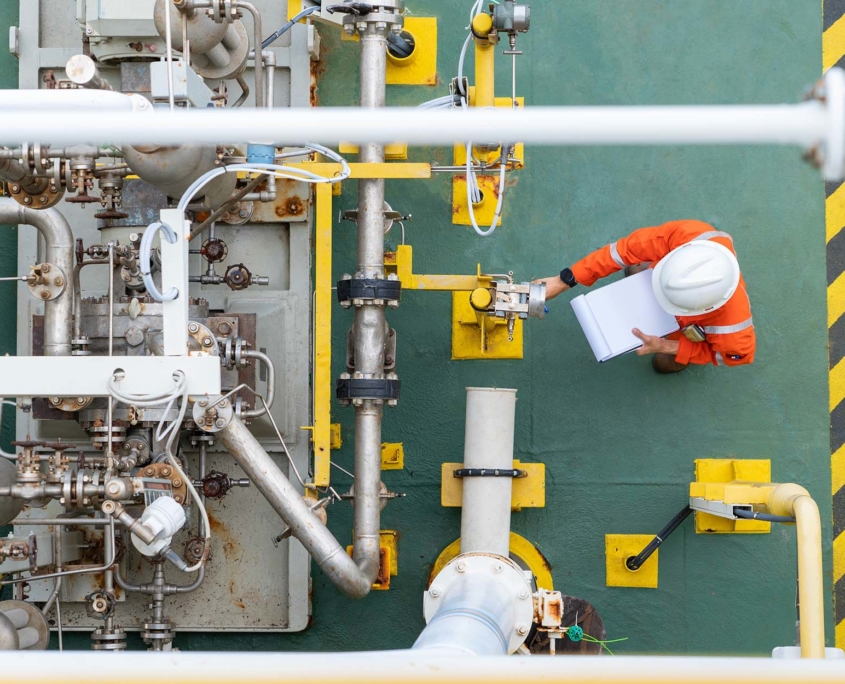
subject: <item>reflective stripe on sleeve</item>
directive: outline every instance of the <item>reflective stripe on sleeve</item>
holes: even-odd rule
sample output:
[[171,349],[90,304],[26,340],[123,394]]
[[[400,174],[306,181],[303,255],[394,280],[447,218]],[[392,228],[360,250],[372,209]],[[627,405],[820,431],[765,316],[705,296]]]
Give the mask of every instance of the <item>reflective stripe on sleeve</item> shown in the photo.
[[737,324],[725,326],[704,326],[703,329],[706,335],[714,334],[712,335],[725,335],[739,332],[753,326],[753,317]]
[[616,243],[612,243],[608,245],[610,249],[610,254],[612,258],[619,268],[625,268],[627,265],[622,259],[618,251]]
[[708,240],[716,237],[725,238],[733,242],[732,237],[728,233],[721,231],[710,231],[701,234],[695,237],[692,241],[704,240]]

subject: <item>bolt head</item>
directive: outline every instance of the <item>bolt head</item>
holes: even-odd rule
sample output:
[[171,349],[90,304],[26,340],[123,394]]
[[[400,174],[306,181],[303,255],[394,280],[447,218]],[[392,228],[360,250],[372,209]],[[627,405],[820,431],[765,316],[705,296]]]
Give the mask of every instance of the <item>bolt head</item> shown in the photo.
[[367,28],[367,22],[360,21],[362,22],[356,22],[356,28],[361,32],[365,32]]
[[190,323],[188,328],[190,333],[195,333],[199,331],[199,326],[197,323],[193,322],[191,323]]
[[439,597],[441,593],[441,590],[437,587],[431,587],[429,591],[429,594],[433,597]]
[[347,35],[353,35],[355,30],[354,26],[351,24],[345,24],[344,26],[344,30]]
[[527,590],[524,589],[520,591],[518,595],[520,599],[527,599],[529,595]]
[[50,402],[56,405],[57,405],[61,403],[61,401],[59,397],[52,397]]
[[387,405],[390,407],[394,407],[398,405],[398,400],[394,399],[391,399],[387,400]]
[[363,404],[363,400],[361,399],[356,398],[352,400],[352,405],[355,406],[362,406]]
[[493,567],[493,571],[497,573],[503,572],[502,571],[504,566],[500,563],[495,563]]
[[201,416],[200,416],[196,418],[196,424],[200,426],[205,425],[205,418]]
[[516,630],[519,635],[522,636],[526,635],[528,632],[528,627],[525,625],[519,625]]
[[245,209],[241,209],[239,212],[239,217],[242,218],[247,218],[249,214],[247,210]]
[[202,341],[203,346],[208,347],[212,346],[213,342],[211,338],[209,337],[204,337]]
[[376,26],[375,24],[377,30],[382,31],[387,29],[387,23],[383,21],[376,22]]
[[467,566],[466,562],[462,561],[461,561],[457,564],[456,568],[457,572],[462,573],[466,572],[467,568]]
[[217,427],[222,429],[226,425],[226,421],[222,418],[218,418],[215,423],[216,427]]
[[131,242],[135,242],[139,240],[139,234],[134,232],[129,234],[129,241]]
[[40,293],[40,298],[44,300],[48,300],[50,297],[50,292],[46,290],[42,290]]
[[402,31],[402,25],[400,24],[392,24],[391,27],[391,32],[395,35],[400,35]]

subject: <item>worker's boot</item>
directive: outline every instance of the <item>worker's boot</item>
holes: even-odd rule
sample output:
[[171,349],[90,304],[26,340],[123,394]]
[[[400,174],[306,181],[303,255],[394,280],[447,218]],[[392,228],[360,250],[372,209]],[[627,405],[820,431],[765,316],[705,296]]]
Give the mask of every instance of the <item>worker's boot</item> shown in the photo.
[[625,267],[624,272],[625,277],[631,276],[646,270],[651,267],[651,262],[645,262],[638,264],[630,265]]
[[679,372],[683,370],[687,367],[687,364],[682,364],[677,362],[672,354],[662,353],[657,353],[652,356],[652,365],[654,370],[660,374],[669,374]]

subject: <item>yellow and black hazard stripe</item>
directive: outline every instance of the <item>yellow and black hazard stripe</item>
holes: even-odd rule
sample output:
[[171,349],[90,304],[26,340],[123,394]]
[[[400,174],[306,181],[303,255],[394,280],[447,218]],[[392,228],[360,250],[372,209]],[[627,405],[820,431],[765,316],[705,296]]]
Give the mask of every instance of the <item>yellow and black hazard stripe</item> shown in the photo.
[[[826,189],[826,227],[827,251],[830,410],[831,432],[831,462],[833,511],[833,550],[835,637],[836,646],[845,649],[845,183],[828,183]],[[824,72],[836,65],[845,66],[845,0],[823,0],[823,66]]]

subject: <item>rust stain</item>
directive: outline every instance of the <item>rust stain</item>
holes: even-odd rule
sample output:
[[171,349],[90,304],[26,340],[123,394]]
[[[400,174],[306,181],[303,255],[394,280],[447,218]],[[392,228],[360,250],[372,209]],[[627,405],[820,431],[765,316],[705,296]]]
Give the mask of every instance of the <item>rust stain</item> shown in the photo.
[[212,531],[221,543],[223,552],[227,559],[236,558],[240,556],[240,545],[235,536],[226,525],[214,517],[211,511],[208,511],[209,523]]
[[303,214],[305,210],[305,203],[299,196],[293,196],[286,199],[283,206],[277,206],[275,209],[275,213],[278,217],[299,216]]
[[320,56],[319,60],[311,62],[310,69],[310,103],[312,107],[317,107],[319,102],[318,89],[318,82],[326,70],[326,62],[325,57],[328,51],[325,42],[321,43]]
[[246,610],[246,606],[242,600],[237,600],[233,602],[235,606],[242,610]]

